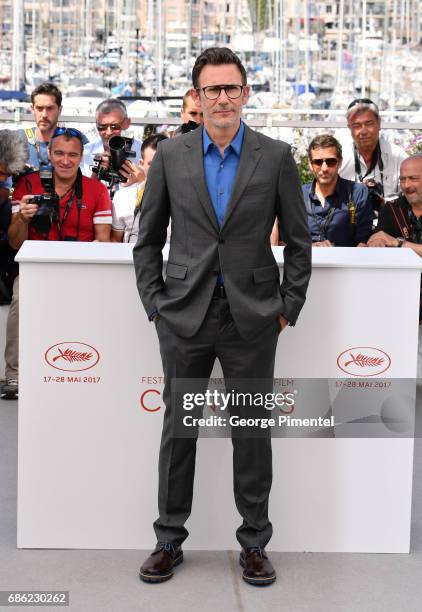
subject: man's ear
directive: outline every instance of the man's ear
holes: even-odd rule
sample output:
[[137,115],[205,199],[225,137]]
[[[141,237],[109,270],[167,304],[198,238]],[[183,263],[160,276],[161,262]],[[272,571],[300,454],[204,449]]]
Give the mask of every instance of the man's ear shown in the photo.
[[242,92],[242,101],[243,105],[246,104],[249,98],[250,92],[250,87],[246,85],[245,85]]
[[195,104],[199,107],[201,107],[200,96],[197,90],[193,88],[191,88],[190,91],[191,98],[194,100]]
[[127,130],[131,124],[131,120],[129,117],[122,122],[122,130]]

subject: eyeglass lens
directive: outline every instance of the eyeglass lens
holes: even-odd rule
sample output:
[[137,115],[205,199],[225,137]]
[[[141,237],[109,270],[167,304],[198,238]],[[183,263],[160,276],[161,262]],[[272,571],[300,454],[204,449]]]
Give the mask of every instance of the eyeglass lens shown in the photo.
[[324,162],[325,162],[328,167],[334,167],[338,162],[337,158],[316,158],[318,159],[313,159],[312,158],[311,163],[316,166],[322,166]]

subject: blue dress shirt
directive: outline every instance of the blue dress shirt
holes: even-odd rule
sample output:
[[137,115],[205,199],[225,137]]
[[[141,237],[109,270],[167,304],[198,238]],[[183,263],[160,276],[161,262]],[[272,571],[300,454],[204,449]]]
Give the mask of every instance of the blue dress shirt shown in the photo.
[[205,126],[203,129],[203,139],[204,169],[206,182],[219,226],[222,226],[229,201],[231,196],[237,173],[243,142],[245,128],[243,122],[241,122],[239,129],[232,141],[224,151],[224,157],[222,157],[218,148],[212,141],[207,133]]
[[[243,142],[245,128],[242,120],[240,126],[235,136],[231,142],[224,150],[224,157],[222,157],[218,147],[213,143],[204,126],[203,131],[203,146],[205,179],[218,224],[221,229],[231,196],[237,173]],[[217,285],[224,285],[223,277],[220,271],[217,280]]]

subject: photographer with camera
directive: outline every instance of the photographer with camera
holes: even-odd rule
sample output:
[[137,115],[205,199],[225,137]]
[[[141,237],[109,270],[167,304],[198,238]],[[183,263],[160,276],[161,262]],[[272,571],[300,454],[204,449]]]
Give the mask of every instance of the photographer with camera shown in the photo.
[[388,141],[380,134],[381,122],[378,106],[368,98],[360,98],[352,101],[347,110],[347,123],[354,143],[347,146],[343,142],[343,163],[339,173],[341,177],[357,182],[362,182],[367,185],[374,210],[379,211],[385,202],[397,198],[399,191],[398,179],[401,164],[407,156],[403,149]]
[[[85,145],[81,169],[84,176],[90,177],[111,182],[112,177],[107,175],[108,171],[113,169],[111,163],[110,139],[122,136],[122,131],[129,129],[131,121],[127,114],[126,106],[121,100],[111,98],[100,103],[96,110],[96,126],[100,137],[94,141]],[[137,183],[144,179],[138,164],[141,157],[141,142],[133,138],[128,149],[126,141],[126,150],[133,150],[133,159],[126,159],[118,170],[122,181],[130,180]],[[92,172],[93,165],[97,172]]]
[[[377,231],[368,239],[367,247],[400,248],[410,248],[418,255],[422,257],[422,154],[409,156],[401,165],[399,179],[401,194],[395,201],[388,202],[381,211],[378,222]],[[421,291],[419,318],[418,361],[417,376],[420,384],[422,377],[422,284]]]
[[47,170],[26,175],[19,180],[15,190],[12,220],[9,230],[9,242],[17,250],[25,239],[77,241],[109,241],[111,225],[111,204],[106,188],[98,181],[82,176],[79,167],[83,152],[82,133],[73,128],[56,128],[49,145],[49,157],[53,170],[51,175]]
[[[82,158],[83,150],[82,133],[73,128],[56,128],[50,140],[48,153],[52,168],[52,172],[46,169],[20,177],[13,194],[12,217],[8,232],[9,242],[12,248],[18,250],[25,240],[74,241],[109,241],[111,226],[111,202],[106,188],[98,181],[82,176],[79,166]],[[15,364],[14,362],[16,397],[18,392],[18,358],[16,345]],[[16,317],[14,333],[17,339],[18,331],[18,322]],[[18,291],[13,299],[18,300]]]
[[141,158],[140,166],[146,179],[141,182],[135,182],[117,192],[113,201],[113,206],[111,240],[113,242],[137,242],[139,223],[138,212],[139,214],[148,173],[153,159],[156,153],[158,143],[168,137],[163,134],[153,134],[145,139],[142,144],[141,151]]
[[[0,305],[10,304],[8,315],[6,330],[5,363],[5,374],[6,382],[2,387],[0,396],[4,399],[17,399],[17,383],[18,339],[17,335],[18,321],[18,265],[14,260],[16,251],[11,248],[8,241],[7,234],[11,218],[11,202],[7,197],[0,205]],[[28,154],[28,143],[17,131],[0,130],[0,180],[5,184],[9,182],[12,175],[17,175],[24,169]]]

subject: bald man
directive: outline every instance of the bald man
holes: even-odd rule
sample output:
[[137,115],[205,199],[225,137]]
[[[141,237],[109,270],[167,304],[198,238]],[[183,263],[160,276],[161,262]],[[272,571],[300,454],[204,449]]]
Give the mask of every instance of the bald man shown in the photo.
[[[399,181],[401,193],[398,199],[391,202],[387,202],[381,210],[376,233],[372,235],[367,244],[370,247],[382,247],[409,248],[422,257],[422,155],[414,155],[403,161],[400,167]],[[422,377],[422,292],[421,293],[419,319],[419,336],[417,376],[420,382]]]
[[367,244],[371,247],[384,247],[411,248],[422,257],[422,155],[414,155],[403,161],[400,167],[399,181],[401,193],[397,199],[386,203],[381,210],[376,231],[370,238]]

